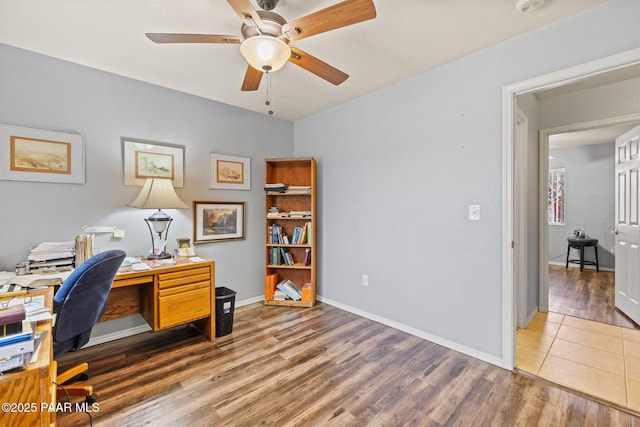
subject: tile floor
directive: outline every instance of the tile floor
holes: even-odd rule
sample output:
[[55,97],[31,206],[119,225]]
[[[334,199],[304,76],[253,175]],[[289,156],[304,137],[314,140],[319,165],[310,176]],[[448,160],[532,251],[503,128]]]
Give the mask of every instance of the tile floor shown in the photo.
[[640,412],[640,331],[550,312],[537,314],[526,329],[519,329],[516,334],[516,367],[520,369],[551,381],[635,411]]

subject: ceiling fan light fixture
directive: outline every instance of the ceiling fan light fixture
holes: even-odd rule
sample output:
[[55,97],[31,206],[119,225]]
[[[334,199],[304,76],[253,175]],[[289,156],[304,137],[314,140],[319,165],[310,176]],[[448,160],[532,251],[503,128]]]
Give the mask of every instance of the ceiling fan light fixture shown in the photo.
[[267,35],[257,35],[249,38],[242,42],[240,49],[242,55],[253,68],[263,72],[271,72],[279,70],[287,61],[291,55],[291,51],[288,45],[280,39]]
[[530,12],[539,8],[544,4],[544,0],[517,0],[516,5],[517,10],[521,12],[526,13]]

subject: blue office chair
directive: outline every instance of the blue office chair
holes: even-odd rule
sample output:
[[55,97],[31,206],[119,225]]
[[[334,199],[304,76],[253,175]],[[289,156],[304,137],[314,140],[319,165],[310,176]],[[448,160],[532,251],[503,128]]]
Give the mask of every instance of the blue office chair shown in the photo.
[[[100,253],[90,258],[75,269],[62,284],[54,296],[54,312],[56,316],[53,331],[53,347],[55,359],[69,351],[74,351],[80,348],[88,342],[92,329],[103,314],[105,310],[114,278],[126,255],[124,251],[118,250],[109,250]],[[93,392],[92,385],[82,385],[59,387],[63,384],[77,377],[88,378],[88,363],[82,363],[57,376],[58,389],[57,394],[59,398],[63,396],[85,396],[87,402],[94,403],[97,397]]]

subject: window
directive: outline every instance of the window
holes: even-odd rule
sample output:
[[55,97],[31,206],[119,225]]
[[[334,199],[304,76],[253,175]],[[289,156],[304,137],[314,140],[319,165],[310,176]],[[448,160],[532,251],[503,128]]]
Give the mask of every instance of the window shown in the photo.
[[548,176],[548,221],[549,225],[565,225],[565,177],[566,173],[564,168],[560,168],[558,169],[550,169]]

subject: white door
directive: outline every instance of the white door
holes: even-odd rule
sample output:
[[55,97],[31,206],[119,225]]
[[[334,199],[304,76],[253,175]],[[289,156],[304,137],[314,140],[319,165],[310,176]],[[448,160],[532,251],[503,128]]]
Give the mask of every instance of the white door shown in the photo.
[[615,203],[616,229],[614,230],[615,238],[615,306],[635,322],[640,324],[640,223],[639,199],[640,143],[640,125],[629,131],[616,139],[615,169],[616,177],[615,191],[616,191]]

